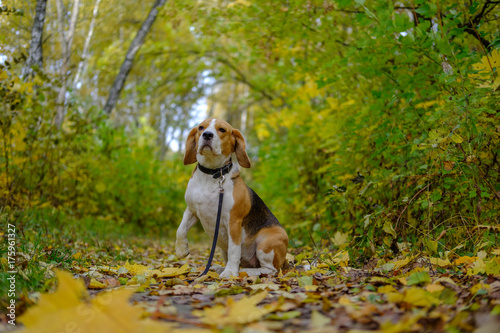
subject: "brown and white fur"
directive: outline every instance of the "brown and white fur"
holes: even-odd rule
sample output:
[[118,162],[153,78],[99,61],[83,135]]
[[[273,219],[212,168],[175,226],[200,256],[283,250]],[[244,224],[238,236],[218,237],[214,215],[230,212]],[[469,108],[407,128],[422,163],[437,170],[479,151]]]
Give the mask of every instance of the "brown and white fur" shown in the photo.
[[[246,144],[242,134],[225,121],[214,119],[207,119],[191,130],[187,139],[184,160],[185,165],[197,162],[206,168],[215,169],[222,168],[231,161],[231,157],[235,154],[236,160],[232,158],[233,166],[229,173],[225,175],[223,204],[217,245],[221,250],[226,265],[220,275],[221,279],[239,275],[240,268],[249,275],[274,274],[284,265],[286,256],[288,243],[287,233],[264,203],[253,190],[246,186],[240,175],[240,167],[250,168],[251,164],[246,151]],[[186,237],[188,232],[199,219],[205,231],[210,237],[214,236],[218,205],[219,183],[213,176],[202,172],[197,167],[194,171],[187,187],[185,198],[187,205],[182,221],[177,231],[176,246],[176,257],[183,258],[189,254],[188,242]]]

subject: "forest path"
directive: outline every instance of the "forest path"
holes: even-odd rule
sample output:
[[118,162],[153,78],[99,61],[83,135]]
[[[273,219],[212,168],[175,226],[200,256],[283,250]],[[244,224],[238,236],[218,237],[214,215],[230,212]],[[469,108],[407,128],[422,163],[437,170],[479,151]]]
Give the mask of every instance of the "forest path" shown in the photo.
[[[78,288],[74,279],[65,280],[63,273],[57,271],[60,286],[53,295],[38,295],[41,300],[50,296],[59,299],[68,298],[73,291],[76,296],[79,289],[86,289],[92,300],[90,306],[95,313],[113,317],[128,327],[147,323],[157,325],[155,329],[148,328],[151,332],[174,331],[275,332],[331,331],[344,332],[418,332],[425,331],[440,332],[451,331],[472,332],[479,328],[481,332],[497,332],[500,325],[500,258],[497,250],[492,253],[481,252],[475,257],[459,257],[453,260],[433,258],[407,253],[391,260],[379,258],[370,259],[362,268],[352,268],[347,251],[315,253],[310,247],[289,250],[296,255],[289,255],[291,266],[275,276],[248,277],[243,273],[229,280],[221,280],[214,271],[199,279],[210,249],[204,244],[192,246],[191,254],[182,261],[176,260],[173,248],[167,248],[151,241],[120,252],[133,254],[139,259],[97,264],[93,248],[87,252],[83,249],[74,255],[78,260],[72,268],[73,276],[81,277]],[[67,320],[83,325],[92,325],[93,318],[77,315],[65,319],[63,312],[45,312],[42,300],[19,319],[28,324],[36,311],[58,318],[54,321],[62,325]],[[106,296],[127,293],[123,298]],[[103,292],[113,289],[116,294]],[[216,263],[220,264],[220,257],[216,257]],[[89,307],[88,299],[82,303]]]

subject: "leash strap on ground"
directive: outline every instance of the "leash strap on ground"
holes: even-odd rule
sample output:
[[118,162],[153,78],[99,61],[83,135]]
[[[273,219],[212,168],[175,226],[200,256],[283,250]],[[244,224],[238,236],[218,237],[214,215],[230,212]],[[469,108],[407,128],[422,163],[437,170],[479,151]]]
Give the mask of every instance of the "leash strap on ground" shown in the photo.
[[203,273],[200,274],[200,277],[204,275],[209,271],[214,255],[218,237],[219,231],[220,222],[222,205],[223,201],[223,197],[224,193],[222,187],[220,187],[219,200],[217,216],[215,230],[211,251],[207,265]]

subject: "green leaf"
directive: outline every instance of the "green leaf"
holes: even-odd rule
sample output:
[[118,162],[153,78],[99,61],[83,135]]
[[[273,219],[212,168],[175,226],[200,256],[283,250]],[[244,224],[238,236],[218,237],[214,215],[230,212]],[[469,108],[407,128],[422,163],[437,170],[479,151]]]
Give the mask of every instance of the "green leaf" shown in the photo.
[[432,240],[428,240],[426,243],[426,246],[428,250],[431,254],[436,254],[438,250],[438,245],[440,244],[436,241]]
[[268,315],[266,318],[272,320],[286,320],[295,318],[300,316],[302,312],[298,311],[289,311],[287,312],[277,312],[273,314]]
[[431,282],[430,277],[427,271],[423,271],[421,272],[416,272],[410,275],[408,279],[407,284],[409,286],[413,285],[430,283]]
[[397,235],[391,223],[392,222],[386,221],[384,224],[383,228],[384,232],[385,232],[391,235],[395,238],[397,237]]
[[311,276],[300,276],[302,277],[298,277],[297,279],[299,286],[299,287],[303,287],[307,285],[313,285],[313,277]]
[[234,295],[242,293],[245,290],[239,285],[233,285],[231,288],[227,289],[222,289],[218,290],[215,294],[216,297],[228,296],[229,295]]

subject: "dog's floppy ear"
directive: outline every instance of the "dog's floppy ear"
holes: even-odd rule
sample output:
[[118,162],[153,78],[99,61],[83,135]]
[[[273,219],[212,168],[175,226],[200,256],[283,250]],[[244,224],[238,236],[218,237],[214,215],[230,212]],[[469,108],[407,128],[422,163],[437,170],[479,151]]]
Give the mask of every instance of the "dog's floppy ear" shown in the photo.
[[235,151],[238,162],[242,167],[249,168],[251,167],[251,163],[246,151],[246,144],[245,140],[239,130],[233,129],[232,134],[235,139]]
[[196,156],[197,152],[196,151],[196,140],[195,136],[196,136],[198,130],[195,126],[190,132],[187,138],[185,148],[184,165],[188,165],[196,162],[197,161]]

